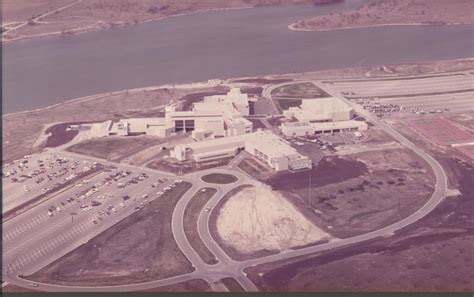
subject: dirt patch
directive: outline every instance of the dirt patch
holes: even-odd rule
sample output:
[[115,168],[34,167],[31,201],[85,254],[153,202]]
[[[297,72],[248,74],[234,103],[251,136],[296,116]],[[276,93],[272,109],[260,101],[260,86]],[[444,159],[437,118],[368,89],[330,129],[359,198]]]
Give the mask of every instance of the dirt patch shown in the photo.
[[67,151],[87,155],[112,161],[119,161],[144,149],[151,145],[159,144],[162,141],[155,137],[147,136],[131,136],[129,137],[114,137],[96,138],[84,141],[67,148]]
[[319,255],[283,262],[267,264],[245,270],[259,288],[265,291],[329,291],[336,290],[383,291],[472,291],[474,287],[474,265],[472,259],[472,243],[474,239],[474,217],[471,210],[474,205],[474,189],[471,184],[474,177],[474,168],[458,159],[446,157],[437,157],[447,171],[452,183],[461,190],[461,196],[454,198],[447,198],[435,210],[419,221],[399,231],[392,237],[373,241]]
[[225,158],[203,162],[195,162],[191,160],[185,161],[180,162],[173,158],[166,158],[150,162],[146,166],[153,169],[169,172],[176,174],[186,174],[192,172],[228,165],[233,158],[234,157],[228,157],[230,158]]
[[467,11],[472,11],[472,2],[469,0],[454,0],[450,1],[438,0],[390,0],[386,1],[374,0],[370,0],[358,8],[351,11],[316,17],[305,20],[298,21],[291,26],[295,28],[307,30],[323,30],[364,26],[371,26],[389,24],[451,24],[455,23],[470,24],[474,23],[474,18],[472,13],[463,13]]
[[262,257],[278,253],[278,251],[274,250],[261,249],[257,251],[250,253],[244,253],[246,254],[240,252],[232,246],[227,244],[220,236],[217,229],[217,221],[221,210],[227,201],[232,197],[244,189],[253,187],[249,185],[242,185],[233,189],[226,194],[224,196],[218,203],[211,213],[209,220],[209,226],[210,232],[212,236],[223,250],[233,259],[238,261],[242,261],[250,259]]
[[64,256],[27,278],[36,281],[64,285],[78,285],[101,286],[138,283],[160,279],[191,272],[193,271],[192,265],[182,253],[174,240],[171,227],[171,218],[173,210],[177,202],[192,185],[184,181],[158,199],[152,201],[142,209],[134,213]]
[[186,208],[184,215],[184,229],[186,237],[193,248],[199,255],[204,262],[208,264],[216,264],[217,260],[210,250],[205,246],[200,237],[198,233],[197,226],[198,219],[203,209],[206,204],[217,191],[216,189],[212,188],[204,188],[199,190],[192,198]]
[[207,183],[222,184],[228,184],[236,182],[238,180],[237,177],[234,176],[229,174],[213,173],[201,177],[202,180]]
[[217,231],[224,242],[244,254],[258,251],[262,249],[279,251],[315,242],[328,237],[326,233],[316,227],[309,221],[283,197],[269,188],[263,187],[249,187],[241,190],[231,197],[223,206],[220,210],[217,220]]
[[143,290],[137,291],[140,292],[212,292],[212,290],[209,284],[205,280],[199,279],[194,279],[187,281],[178,283],[166,286]]

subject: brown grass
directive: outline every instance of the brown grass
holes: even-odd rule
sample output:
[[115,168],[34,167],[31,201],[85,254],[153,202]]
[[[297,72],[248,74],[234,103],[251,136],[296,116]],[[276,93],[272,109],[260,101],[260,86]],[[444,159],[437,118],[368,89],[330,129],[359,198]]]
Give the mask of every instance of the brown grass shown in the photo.
[[316,17],[298,21],[292,25],[297,29],[316,30],[334,29],[348,27],[367,26],[389,24],[406,24],[417,23],[446,24],[457,23],[472,24],[474,21],[474,9],[470,0],[452,0],[448,1],[442,0],[370,0],[357,9],[351,11]]

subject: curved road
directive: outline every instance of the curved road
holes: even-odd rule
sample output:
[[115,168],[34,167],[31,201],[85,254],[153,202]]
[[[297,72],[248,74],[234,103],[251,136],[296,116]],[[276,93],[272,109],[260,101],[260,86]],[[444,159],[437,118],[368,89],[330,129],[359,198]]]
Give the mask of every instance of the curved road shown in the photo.
[[[432,157],[384,122],[357,105],[344,98],[348,104],[354,107],[357,112],[383,129],[401,144],[407,148],[412,150],[429,164],[433,170],[436,180],[433,193],[429,201],[413,214],[391,225],[372,232],[344,239],[334,239],[327,243],[295,250],[288,250],[272,255],[244,261],[237,261],[230,258],[215,241],[209,229],[209,223],[210,215],[220,200],[231,190],[240,185],[250,185],[261,186],[262,184],[252,179],[244,174],[233,169],[234,167],[213,169],[187,174],[182,178],[194,184],[179,201],[174,210],[172,218],[172,228],[174,237],[178,245],[195,269],[192,273],[155,281],[128,285],[100,287],[76,286],[64,286],[45,284],[40,284],[41,290],[54,291],[127,291],[147,289],[198,278],[203,279],[210,283],[213,289],[222,291],[227,289],[219,280],[224,277],[234,277],[246,291],[255,291],[259,289],[245,276],[244,269],[257,265],[282,260],[329,250],[370,240],[375,238],[393,235],[395,231],[399,230],[421,219],[431,211],[446,197],[455,193],[447,189],[447,178],[441,165]],[[198,221],[198,232],[203,242],[218,260],[218,264],[210,265],[204,262],[190,244],[184,233],[184,213],[188,204],[196,193],[203,187],[212,187],[218,190],[205,206],[212,209],[208,212],[201,212]],[[209,184],[201,180],[201,176],[205,175],[211,172],[232,174],[238,178],[237,182],[225,185]],[[9,275],[5,281],[14,284],[27,287],[30,282],[20,278],[16,275]],[[341,95],[325,85],[323,89],[333,96],[341,97]],[[265,95],[271,98],[270,94],[272,89],[281,85],[268,88],[264,91]],[[305,81],[300,81],[292,83],[300,83]],[[313,82],[319,86],[319,82]]]

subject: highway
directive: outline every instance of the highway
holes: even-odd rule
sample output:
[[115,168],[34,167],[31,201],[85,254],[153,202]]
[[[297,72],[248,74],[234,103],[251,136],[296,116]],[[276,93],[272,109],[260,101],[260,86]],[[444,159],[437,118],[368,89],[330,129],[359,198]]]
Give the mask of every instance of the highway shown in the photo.
[[[263,186],[261,184],[235,168],[236,162],[220,168],[186,174],[180,178],[193,184],[192,188],[188,190],[178,202],[172,215],[172,227],[173,235],[178,245],[195,269],[192,273],[150,282],[127,285],[103,287],[73,286],[62,286],[47,284],[40,284],[38,289],[49,291],[129,291],[147,289],[198,278],[208,281],[214,290],[220,291],[227,290],[219,280],[224,277],[234,277],[246,291],[257,291],[258,289],[245,275],[244,270],[248,267],[325,251],[391,235],[397,231],[419,220],[430,212],[447,196],[456,193],[447,189],[447,178],[443,169],[437,161],[387,124],[358,105],[344,98],[348,104],[355,108],[356,112],[383,129],[403,146],[412,150],[427,162],[434,172],[436,183],[430,200],[413,214],[391,225],[372,232],[344,239],[334,239],[327,243],[294,250],[287,250],[280,253],[251,260],[237,261],[230,258],[215,241],[209,229],[209,218],[216,206],[226,193],[240,185]],[[68,193],[54,198],[44,206],[39,206],[11,220],[4,225],[4,250],[4,281],[21,286],[27,286],[31,282],[18,277],[18,275],[31,273],[50,263],[125,217],[132,213],[134,206],[130,205],[93,228],[90,215],[83,211],[75,217],[73,224],[69,215],[70,209],[45,220],[54,220],[55,224],[41,224],[40,220],[44,221],[47,207],[53,202],[57,204],[72,193]],[[196,193],[204,187],[212,187],[218,190],[205,206],[210,208],[209,212],[201,211],[197,224],[199,236],[207,247],[217,259],[219,263],[212,265],[206,264],[191,246],[184,232],[184,215],[186,207]],[[57,151],[66,156],[72,156],[86,160],[91,160],[114,166],[121,170],[131,169],[135,174],[141,172],[149,174],[150,178],[126,190],[136,196],[146,193],[150,185],[159,176],[173,177],[173,175],[143,167],[109,162],[98,159]],[[225,173],[234,175],[238,178],[237,182],[225,185],[205,183],[200,177],[210,173]],[[109,189],[115,196],[110,203],[105,201],[104,205],[118,203],[122,193],[120,189]],[[341,97],[340,92],[325,85],[323,89],[331,95]],[[273,87],[264,90],[265,96],[269,96]],[[15,234],[21,229],[22,236]],[[321,86],[321,82],[317,81],[316,85]],[[243,154],[236,157],[243,158]]]

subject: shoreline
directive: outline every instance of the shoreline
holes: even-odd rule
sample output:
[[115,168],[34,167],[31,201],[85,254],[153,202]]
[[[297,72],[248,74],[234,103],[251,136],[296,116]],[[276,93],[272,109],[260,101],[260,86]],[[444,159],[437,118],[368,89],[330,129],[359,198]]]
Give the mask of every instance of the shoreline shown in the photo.
[[[210,79],[206,81],[198,81],[182,83],[155,85],[144,87],[130,89],[126,89],[115,91],[96,94],[72,99],[51,105],[44,107],[28,110],[3,114],[1,115],[2,119],[10,118],[15,116],[27,114],[29,113],[40,112],[55,108],[59,106],[80,102],[85,102],[112,96],[120,95],[126,93],[133,93],[143,91],[153,91],[165,88],[171,88],[182,89],[207,86],[213,86],[231,84],[236,84],[231,80],[242,79],[255,79],[260,78],[275,79],[295,75],[304,75],[320,71],[307,71],[308,72],[296,73],[289,72],[282,74],[270,74],[262,76],[231,77],[226,79],[220,79],[216,82],[212,83],[214,79]],[[450,62],[473,61],[474,57],[470,58],[462,58],[456,59],[440,60],[429,62],[411,63],[393,64],[381,65],[384,66],[407,65],[419,65],[428,63],[428,64],[440,62]],[[341,68],[331,68],[326,71],[335,70],[354,69],[354,67],[343,67]],[[326,70],[320,70],[325,72]]]
[[326,31],[345,30],[364,28],[378,27],[397,26],[441,26],[464,25],[472,25],[474,24],[462,23],[445,23],[441,24],[429,23],[396,23],[378,24],[364,25],[350,26],[333,28],[319,29],[296,28],[295,25],[297,23],[293,23],[288,26],[288,29],[296,31],[309,32],[322,32]]
[[99,20],[94,24],[88,26],[71,29],[64,33],[61,31],[57,31],[38,34],[37,35],[21,36],[15,38],[9,39],[2,38],[1,40],[2,44],[6,44],[11,43],[17,41],[25,40],[46,38],[51,37],[65,37],[103,30],[118,28],[118,27],[122,28],[128,26],[133,26],[143,24],[150,22],[163,20],[167,18],[184,16],[199,13],[212,11],[229,10],[247,9],[259,7],[260,6],[245,6],[241,7],[213,8],[203,9],[190,12],[186,12],[159,17],[145,20],[136,23],[124,22],[125,21],[114,23],[105,27],[100,27],[100,24],[105,24],[104,20]]

